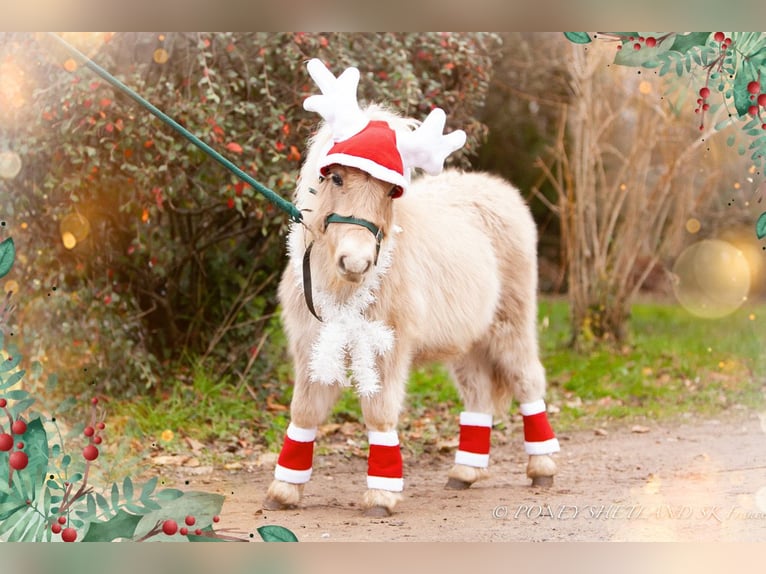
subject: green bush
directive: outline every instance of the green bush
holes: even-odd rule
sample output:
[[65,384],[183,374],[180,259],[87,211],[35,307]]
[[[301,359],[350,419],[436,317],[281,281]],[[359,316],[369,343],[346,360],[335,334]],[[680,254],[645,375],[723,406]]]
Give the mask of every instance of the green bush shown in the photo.
[[[279,360],[258,360],[269,337],[270,318],[276,313],[275,289],[284,261],[285,215],[189,143],[88,70],[80,67],[44,35],[0,33],[0,61],[21,71],[19,93],[0,124],[0,147],[19,155],[23,168],[14,179],[0,179],[4,213],[23,256],[14,272],[23,300],[36,300],[26,319],[41,313],[39,321],[22,321],[27,341],[36,346],[38,355],[58,353],[54,368],[77,372],[86,365],[96,366],[84,378],[108,391],[128,394],[160,385],[168,369],[203,359],[219,372],[249,376],[278,376]],[[319,120],[302,109],[303,98],[316,91],[304,68],[307,59],[320,56],[336,74],[350,64],[361,68],[360,100],[386,102],[405,114],[423,118],[434,104],[448,111],[450,129],[461,127],[469,133],[468,146],[453,161],[463,164],[485,136],[487,127],[474,119],[485,98],[498,38],[493,34],[123,33],[105,36],[65,35],[107,70],[283,197],[291,197],[306,141]]]

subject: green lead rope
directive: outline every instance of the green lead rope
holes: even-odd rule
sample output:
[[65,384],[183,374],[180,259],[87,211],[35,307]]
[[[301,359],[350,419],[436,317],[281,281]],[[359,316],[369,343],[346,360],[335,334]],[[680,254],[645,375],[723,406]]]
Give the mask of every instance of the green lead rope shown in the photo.
[[302,215],[296,206],[261,184],[210,146],[201,140],[173,119],[118,80],[56,34],[47,33],[53,38],[65,49],[79,61],[110,84],[127,95],[166,124],[171,127],[190,142],[199,148],[265,197],[271,202],[289,215],[293,221],[297,223],[302,221]]

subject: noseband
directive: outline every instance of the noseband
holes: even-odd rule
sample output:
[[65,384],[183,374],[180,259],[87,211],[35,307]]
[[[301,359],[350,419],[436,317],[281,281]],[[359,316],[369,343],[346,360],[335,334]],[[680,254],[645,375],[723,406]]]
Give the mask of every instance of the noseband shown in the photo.
[[[324,231],[326,231],[330,223],[340,223],[357,225],[366,228],[374,235],[376,243],[376,252],[374,261],[374,265],[377,265],[378,257],[380,251],[381,243],[384,238],[383,230],[370,221],[352,216],[343,216],[335,213],[331,213],[324,219]],[[310,255],[314,242],[312,241],[308,246],[305,252],[303,260],[303,283],[304,295],[308,309],[317,320],[322,321],[321,317],[316,312],[313,302],[312,286],[311,281]]]

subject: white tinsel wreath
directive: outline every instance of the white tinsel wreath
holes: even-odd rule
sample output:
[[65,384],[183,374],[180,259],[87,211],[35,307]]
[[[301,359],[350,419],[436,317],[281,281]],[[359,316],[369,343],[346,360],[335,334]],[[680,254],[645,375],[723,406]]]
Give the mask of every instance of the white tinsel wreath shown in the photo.
[[[323,321],[312,347],[312,354],[309,365],[310,379],[314,382],[347,386],[353,381],[360,396],[370,396],[380,390],[380,374],[376,366],[376,359],[392,349],[394,341],[394,332],[392,328],[380,321],[367,319],[365,312],[374,301],[382,278],[391,265],[394,240],[392,235],[381,248],[377,264],[350,298],[344,302],[337,301],[333,295],[315,286],[313,295],[316,308]],[[300,240],[297,233],[291,233],[289,249],[296,274],[296,285],[302,289],[302,257],[298,257],[295,242]],[[400,228],[395,228],[394,233],[402,232]]]

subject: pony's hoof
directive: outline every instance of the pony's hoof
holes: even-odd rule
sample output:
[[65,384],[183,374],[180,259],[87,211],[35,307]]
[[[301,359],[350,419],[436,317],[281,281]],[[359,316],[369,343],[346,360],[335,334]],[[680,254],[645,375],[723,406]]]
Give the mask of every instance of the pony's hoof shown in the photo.
[[451,490],[464,490],[469,489],[472,483],[453,477],[449,477],[444,489]]
[[283,510],[296,508],[301,500],[304,484],[294,484],[274,479],[269,487],[263,505],[264,510]]
[[264,501],[262,506],[264,510],[276,511],[292,509],[296,507],[294,504],[286,504],[280,501],[273,498],[267,497]]
[[365,517],[372,518],[383,518],[389,517],[393,514],[389,509],[384,506],[373,506],[366,509],[363,514]]
[[554,476],[537,476],[532,478],[532,487],[541,487],[548,488],[553,486],[554,480]]
[[553,478],[557,471],[557,467],[553,459],[550,455],[530,455],[527,469],[527,475],[532,481],[532,487],[542,487],[546,488],[553,486]]

